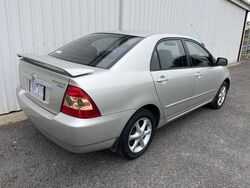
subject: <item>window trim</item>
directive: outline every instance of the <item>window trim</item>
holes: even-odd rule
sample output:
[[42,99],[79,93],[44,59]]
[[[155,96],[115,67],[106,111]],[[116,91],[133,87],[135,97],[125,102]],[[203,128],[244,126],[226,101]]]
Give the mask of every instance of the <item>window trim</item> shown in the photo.
[[[151,72],[155,71],[159,71],[174,70],[184,69],[191,68],[191,62],[189,58],[186,50],[184,45],[183,38],[179,37],[165,37],[167,38],[163,38],[159,40],[158,40],[154,47],[151,55],[150,64],[150,70]],[[183,48],[184,54],[186,57],[187,62],[187,66],[185,67],[174,68],[168,69],[162,69],[160,61],[158,52],[156,49],[157,49],[157,46],[161,43],[165,41],[169,41],[170,40],[178,40],[180,41]],[[154,52],[156,50],[157,56],[158,61],[159,65],[160,68],[156,70],[151,70],[151,66]]]
[[[192,39],[186,38],[181,39],[183,40],[183,44],[187,54],[188,58],[190,62],[190,66],[193,68],[211,67],[217,66],[216,61],[212,54],[200,43]],[[195,43],[196,44],[200,47],[207,53],[208,53],[208,54],[212,60],[212,65],[204,66],[194,66],[192,60],[189,50],[187,46],[186,41]]]

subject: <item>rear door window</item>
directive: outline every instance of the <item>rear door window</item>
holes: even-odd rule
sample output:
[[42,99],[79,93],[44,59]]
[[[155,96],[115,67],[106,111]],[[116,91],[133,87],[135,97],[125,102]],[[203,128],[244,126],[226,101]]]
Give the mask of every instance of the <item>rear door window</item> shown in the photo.
[[125,54],[140,41],[142,40],[142,37],[133,36],[120,34],[102,33],[94,33],[96,34],[91,34],[80,38],[64,46],[49,54],[50,56],[72,62],[78,63],[84,65],[102,68],[107,69],[113,65]]
[[150,69],[151,71],[155,71],[160,70],[160,64],[157,52],[158,51],[154,50],[151,60]]

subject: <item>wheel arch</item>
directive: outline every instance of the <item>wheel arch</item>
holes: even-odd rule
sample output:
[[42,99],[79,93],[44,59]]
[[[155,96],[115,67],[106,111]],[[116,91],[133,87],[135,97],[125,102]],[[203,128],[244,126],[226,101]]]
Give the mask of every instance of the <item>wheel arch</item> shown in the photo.
[[[157,105],[153,104],[146,104],[136,109],[136,110],[130,117],[127,122],[141,109],[145,109],[150,111],[153,115],[155,117],[156,123],[156,129],[159,125],[160,120],[161,116],[161,112],[162,113],[160,110],[160,109]],[[112,147],[109,149],[114,152],[118,152],[116,151],[120,152],[118,148],[119,148],[120,140],[120,135],[116,140]],[[123,131],[126,125],[125,125],[122,130],[121,133],[121,135]]]
[[135,112],[135,113],[139,110],[141,109],[145,109],[151,112],[155,118],[156,122],[156,129],[158,126],[160,121],[161,113],[159,107],[154,104],[147,104],[142,106]]

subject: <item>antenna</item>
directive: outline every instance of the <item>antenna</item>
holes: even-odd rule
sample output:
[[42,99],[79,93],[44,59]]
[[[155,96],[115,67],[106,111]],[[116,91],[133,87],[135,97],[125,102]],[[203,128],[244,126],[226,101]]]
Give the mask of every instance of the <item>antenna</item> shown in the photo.
[[204,47],[206,45],[203,43],[201,38],[194,26],[191,24],[191,26],[193,29],[195,33],[198,37],[201,42],[201,43]]

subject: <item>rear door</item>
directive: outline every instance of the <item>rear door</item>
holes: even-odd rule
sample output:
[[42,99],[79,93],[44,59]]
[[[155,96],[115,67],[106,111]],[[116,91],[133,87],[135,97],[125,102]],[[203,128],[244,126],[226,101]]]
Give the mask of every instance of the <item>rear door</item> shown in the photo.
[[188,60],[185,53],[181,39],[167,39],[165,40],[161,40],[156,46],[152,56],[151,65],[151,72],[155,85],[156,90],[164,110],[165,115],[168,120],[186,111],[193,93],[194,81],[194,74],[193,70],[189,68]]
[[194,91],[190,105],[192,107],[205,103],[212,99],[215,95],[218,89],[220,79],[221,76],[220,71],[220,67],[219,67],[215,65],[215,61],[210,53],[201,45],[197,42],[192,40],[185,40],[185,45],[188,53],[191,60],[192,65],[192,69],[196,72],[194,74],[195,82]]

